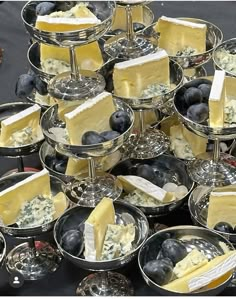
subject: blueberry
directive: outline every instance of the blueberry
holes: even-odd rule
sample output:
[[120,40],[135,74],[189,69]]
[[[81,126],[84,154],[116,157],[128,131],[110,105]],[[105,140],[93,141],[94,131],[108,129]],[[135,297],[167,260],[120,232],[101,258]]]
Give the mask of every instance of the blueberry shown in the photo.
[[189,108],[192,105],[201,103],[203,99],[201,90],[197,89],[199,88],[193,87],[191,87],[187,89],[184,95],[184,98],[187,105]]
[[85,133],[84,133],[82,137],[82,145],[91,145],[106,142],[104,141],[108,141],[102,136],[100,136],[100,134],[94,131],[89,131]]
[[187,251],[183,243],[178,240],[174,239],[168,239],[164,241],[161,246],[162,248],[163,255],[167,258],[168,258],[172,261],[174,265],[180,261],[187,256]]
[[40,95],[44,95],[43,96],[48,94],[47,87],[47,83],[45,81],[41,80],[39,76],[36,76],[35,85],[35,87],[37,91]]
[[198,123],[202,123],[208,119],[209,115],[209,110],[208,105],[204,103],[199,103],[201,104],[196,104],[189,107],[187,111],[187,118],[188,118],[193,121]]
[[146,164],[140,165],[142,164],[138,165],[136,175],[144,178],[149,181],[153,183],[155,182],[156,177],[155,173],[153,169],[150,165]]
[[185,88],[196,87],[197,87],[201,84],[207,84],[211,85],[213,83],[210,80],[202,78],[198,79],[195,79],[189,82],[184,85]]
[[22,99],[24,99],[30,95],[35,87],[35,83],[36,79],[34,75],[28,74],[23,74],[19,76],[16,84],[15,91],[16,96]]
[[42,15],[47,15],[53,12],[55,8],[55,3],[49,2],[43,2],[39,3],[36,7],[36,14],[39,15],[44,16]]
[[144,29],[145,27],[146,26],[140,23],[134,22],[133,24],[133,28],[134,32],[140,31]]
[[153,281],[159,285],[163,285],[168,283],[171,279],[173,274],[173,267],[167,259],[164,259],[160,260],[152,260],[145,264],[143,270],[146,275],[150,277]]
[[202,93],[203,101],[207,102],[208,101],[211,89],[211,85],[209,84],[200,84],[198,87],[198,88]]
[[225,233],[233,233],[234,231],[233,227],[230,224],[226,222],[221,222],[217,223],[214,227],[214,229],[220,232]]
[[120,133],[115,131],[105,131],[101,133],[100,132],[100,136],[104,137],[106,140],[111,140],[116,138],[120,136]]
[[68,161],[64,159],[63,160],[59,160],[57,158],[54,164],[54,170],[60,173],[65,174],[66,170],[67,164]]
[[63,235],[60,242],[61,247],[67,252],[75,256],[79,256],[82,253],[83,249],[83,237],[81,232],[73,229],[66,232]]
[[122,134],[123,133],[130,127],[131,123],[128,113],[124,111],[118,110],[111,115],[110,120],[110,125],[111,129],[118,132]]

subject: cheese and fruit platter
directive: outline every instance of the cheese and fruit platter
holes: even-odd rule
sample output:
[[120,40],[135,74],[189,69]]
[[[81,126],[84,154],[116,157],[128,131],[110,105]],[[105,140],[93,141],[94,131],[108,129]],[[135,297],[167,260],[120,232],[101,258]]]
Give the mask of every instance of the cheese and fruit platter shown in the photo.
[[[18,169],[18,173],[0,177],[0,266],[11,274],[17,272],[26,280],[36,280],[57,275],[60,264],[68,262],[81,270],[84,278],[77,282],[73,292],[78,296],[129,296],[136,295],[134,283],[122,269],[137,267],[141,284],[149,286],[154,295],[217,295],[232,286],[236,269],[236,222],[234,218],[236,207],[236,110],[234,62],[235,38],[223,42],[223,33],[217,25],[202,19],[161,14],[156,18],[149,1],[30,1],[23,5],[21,13],[22,25],[27,30],[31,43],[26,54],[30,71],[21,74],[16,81],[15,95],[21,102],[0,104],[0,156],[21,158],[37,152],[42,167],[36,172],[24,172],[24,167]],[[204,65],[212,60],[216,69],[208,74]],[[22,241],[6,253],[6,245],[16,239]],[[49,233],[54,243],[45,241]],[[93,272],[87,276],[82,270]],[[177,213],[181,216],[175,221]]]

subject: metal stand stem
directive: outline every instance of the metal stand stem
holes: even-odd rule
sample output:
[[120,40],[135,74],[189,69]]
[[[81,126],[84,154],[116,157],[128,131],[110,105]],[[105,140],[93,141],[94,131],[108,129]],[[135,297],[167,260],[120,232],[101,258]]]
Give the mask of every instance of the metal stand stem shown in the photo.
[[143,137],[145,132],[145,125],[144,116],[144,112],[143,110],[139,110],[138,112],[139,118],[139,123],[140,137]]
[[70,57],[71,73],[71,79],[77,81],[77,80],[81,80],[81,77],[79,73],[77,62],[75,48],[75,46],[71,45],[69,49],[70,53]]
[[213,161],[214,163],[218,163],[220,158],[220,143],[219,139],[215,139],[214,142],[213,157]]
[[88,168],[89,176],[92,184],[93,183],[94,183],[96,177],[95,162],[93,158],[89,158],[88,161]]
[[133,25],[132,16],[132,7],[129,5],[126,6],[126,11],[127,27],[127,37],[129,44],[129,46],[132,46],[134,37]]

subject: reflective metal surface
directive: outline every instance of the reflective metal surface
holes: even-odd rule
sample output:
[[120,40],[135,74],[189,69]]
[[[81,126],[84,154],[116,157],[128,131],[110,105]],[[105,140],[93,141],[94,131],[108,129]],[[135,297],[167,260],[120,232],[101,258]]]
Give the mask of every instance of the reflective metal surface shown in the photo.
[[147,215],[151,217],[156,216],[165,215],[180,207],[188,197],[194,186],[193,181],[189,177],[187,171],[186,166],[184,162],[172,156],[166,155],[162,155],[154,159],[140,160],[128,159],[117,164],[111,171],[112,174],[116,176],[121,175],[137,175],[137,167],[140,165],[148,165],[152,167],[155,173],[155,184],[161,188],[167,183],[171,182],[177,185],[183,185],[187,187],[188,193],[182,198],[169,203],[162,204],[156,207],[152,207],[136,206],[141,210]]
[[229,285],[232,278],[232,275],[224,281],[224,282],[213,288],[207,288],[207,286],[197,291],[190,293],[178,293],[167,290],[157,284],[146,275],[143,270],[144,265],[148,262],[156,258],[161,248],[163,241],[170,238],[182,240],[188,251],[194,248],[198,249],[210,259],[214,258],[216,255],[220,255],[224,254],[224,246],[230,250],[234,250],[232,244],[220,235],[218,233],[202,228],[191,226],[177,226],[162,230],[156,233],[146,240],[146,241],[139,251],[138,260],[139,267],[144,280],[147,284],[149,286],[159,294],[168,296],[179,295],[198,295],[203,296],[218,295]]
[[74,158],[79,157],[84,158],[95,157],[99,157],[107,155],[112,153],[119,149],[128,138],[131,132],[134,120],[134,114],[131,108],[127,104],[120,100],[115,99],[114,102],[116,106],[117,110],[126,111],[129,115],[131,121],[131,125],[127,131],[116,138],[110,141],[94,145],[90,145],[86,146],[82,145],[71,145],[64,139],[65,133],[65,124],[61,122],[58,118],[58,107],[59,106],[55,105],[49,108],[43,115],[41,121],[41,125],[45,139],[56,151],[67,156],[74,157]]
[[6,254],[6,242],[4,236],[3,237],[2,233],[0,233],[0,268],[4,262],[4,261]]
[[[14,157],[25,156],[30,155],[38,151],[40,147],[44,140],[42,136],[37,142],[30,144],[22,146],[14,147],[0,147],[0,155],[6,157]],[[33,106],[33,104],[29,103],[18,102],[14,102],[10,103],[0,104],[0,121],[1,121],[9,117],[26,109]]]
[[[76,46],[88,43],[98,39],[104,35],[106,31],[108,31],[112,23],[112,19],[115,8],[115,1],[88,1],[88,3],[96,7],[95,14],[102,22],[95,26],[85,29],[73,31],[61,32],[50,32],[38,30],[35,26],[36,22],[36,7],[39,1],[29,1],[22,9],[21,16],[27,31],[29,32],[30,36],[39,42],[52,45],[64,47],[68,47],[72,45]],[[75,5],[82,1],[57,1],[57,9],[64,11],[71,9]]]

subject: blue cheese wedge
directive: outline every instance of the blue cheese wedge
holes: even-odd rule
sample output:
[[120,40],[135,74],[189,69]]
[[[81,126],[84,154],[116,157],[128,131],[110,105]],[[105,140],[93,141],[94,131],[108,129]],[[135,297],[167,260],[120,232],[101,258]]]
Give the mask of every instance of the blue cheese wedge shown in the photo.
[[3,120],[1,123],[0,146],[6,146],[13,147],[26,145],[43,139],[43,136],[39,122],[40,118],[41,109],[39,105],[36,104],[8,118]]
[[128,254],[133,248],[132,242],[134,241],[135,237],[135,227],[133,223],[131,224],[123,225],[109,224],[107,227],[107,231],[106,233],[102,251],[101,260],[110,260],[124,256]]

